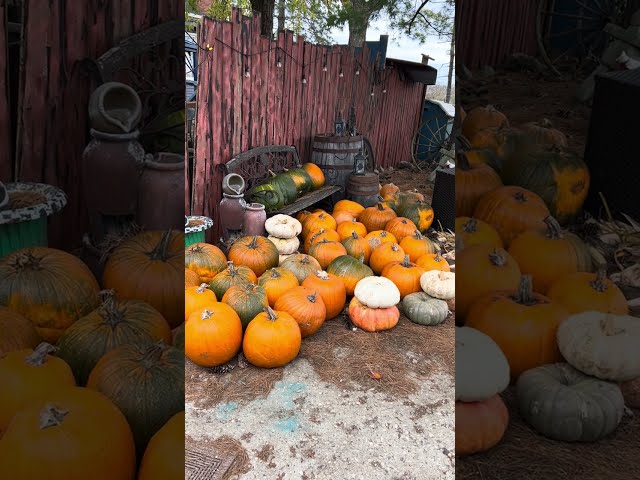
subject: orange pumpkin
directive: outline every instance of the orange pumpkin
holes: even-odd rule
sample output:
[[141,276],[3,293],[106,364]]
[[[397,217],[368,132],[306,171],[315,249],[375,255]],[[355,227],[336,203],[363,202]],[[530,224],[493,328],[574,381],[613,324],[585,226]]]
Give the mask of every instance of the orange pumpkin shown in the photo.
[[302,224],[303,224],[306,219],[310,214],[311,216],[311,212],[307,210],[303,210],[297,214],[295,218]]
[[313,163],[306,163],[301,166],[307,173],[311,179],[312,185],[312,189],[316,190],[322,187],[325,183],[325,177],[323,172],[320,167]]
[[355,221],[350,221],[344,222],[338,225],[337,230],[341,241],[352,236],[353,233],[355,233],[360,237],[366,237],[367,233],[366,227],[362,223]]
[[475,107],[466,114],[465,119],[462,123],[462,135],[468,139],[471,140],[476,133],[487,128],[504,127],[508,127],[509,123],[507,117],[492,106],[490,105],[484,107]]
[[332,215],[335,220],[338,227],[343,223],[350,222],[356,222],[357,218],[353,216],[352,212],[346,211],[337,211],[332,214]]
[[405,237],[412,236],[417,229],[417,226],[410,220],[404,217],[396,217],[387,223],[384,229],[388,232],[394,235],[394,236],[399,244]]
[[455,202],[456,216],[471,216],[473,213],[478,201],[484,194],[502,186],[502,182],[499,176],[493,168],[486,164],[471,166],[463,154],[458,154],[457,159],[455,181]]
[[305,253],[309,253],[310,250],[313,245],[324,240],[335,242],[340,242],[341,238],[338,232],[334,230],[329,230],[321,229],[315,232],[311,232],[304,242],[303,248]]
[[354,293],[355,287],[361,279],[374,275],[374,274],[370,267],[364,264],[364,258],[356,259],[348,254],[337,258],[326,268],[327,273],[332,274],[339,278],[343,282],[348,296],[352,296]]
[[360,214],[364,211],[365,207],[358,203],[350,200],[343,199],[338,201],[335,205],[333,211],[334,214],[341,211],[345,211],[350,213],[354,218],[358,219]]
[[331,262],[338,257],[343,255],[347,255],[347,250],[340,242],[332,242],[327,240],[323,240],[315,244],[309,249],[309,255],[317,260],[321,268],[322,269],[326,269]]
[[358,236],[354,231],[351,237],[345,239],[341,242],[345,248],[348,255],[352,256],[357,259],[364,258],[364,263],[368,263],[371,253],[371,249],[368,241],[363,237]]
[[209,289],[207,284],[204,283],[199,286],[185,289],[185,320],[186,322],[193,312],[204,309],[212,304],[218,302],[215,293]]
[[464,402],[456,401],[455,406],[455,423],[456,427],[455,444],[455,454],[460,457],[486,451],[492,448],[500,442],[507,428],[509,419],[509,413],[499,394],[497,394],[481,402]]
[[385,197],[396,193],[400,191],[400,188],[394,184],[393,183],[389,183],[382,186],[380,190],[379,195],[384,198]]
[[364,209],[358,218],[359,221],[364,225],[368,232],[372,232],[378,230],[384,230],[387,223],[391,220],[397,217],[396,213],[391,209],[382,205],[380,202],[374,206]]
[[369,266],[376,275],[380,275],[385,267],[391,263],[403,261],[406,254],[402,248],[397,243],[383,243],[372,252],[369,261]]
[[323,300],[326,310],[326,319],[329,320],[338,316],[344,309],[346,302],[346,288],[341,279],[334,275],[323,271],[318,271],[314,274],[309,276],[302,282],[302,286],[310,289],[318,293]]
[[265,311],[255,317],[250,323],[246,329],[242,345],[244,355],[248,362],[257,367],[264,368],[275,368],[284,366],[297,357],[301,346],[301,330],[295,319],[285,312],[275,311],[266,306]]
[[184,449],[185,411],[176,414],[159,430],[156,432],[149,442],[142,459],[137,480],[167,480],[181,478],[184,473]]
[[236,312],[228,304],[217,302],[206,309],[194,312],[189,318],[185,325],[185,354],[193,363],[205,367],[215,367],[225,364],[234,358],[239,351],[242,343],[242,323]]
[[233,261],[229,261],[227,268],[215,276],[210,283],[209,287],[214,293],[217,299],[221,299],[229,288],[236,285],[256,283],[257,281],[257,276],[251,269],[245,266],[235,266]]
[[456,219],[455,231],[456,229],[456,239],[460,239],[465,248],[477,245],[485,245],[497,248],[504,248],[502,240],[496,230],[486,222],[477,219],[473,217],[460,217]]
[[427,271],[436,270],[447,272],[451,270],[449,263],[438,253],[427,253],[417,259],[415,263],[419,266],[423,268]]
[[398,241],[394,235],[390,233],[385,230],[377,230],[368,233],[365,237],[369,243],[372,252],[379,246],[383,243],[398,243]]
[[350,302],[348,310],[349,316],[353,324],[362,330],[369,332],[375,332],[388,330],[397,325],[400,317],[399,309],[395,306],[387,308],[370,308],[360,302],[354,297]]
[[321,230],[336,230],[337,226],[336,220],[332,216],[322,210],[321,212],[312,213],[304,220],[302,232],[302,237],[306,239],[313,232]]
[[192,270],[199,276],[199,280],[198,284],[203,283],[209,283],[216,274],[225,269],[227,260],[223,252],[217,247],[213,245],[205,243],[197,243],[191,245],[185,249],[185,268]]
[[517,290],[489,293],[474,301],[466,316],[466,325],[482,332],[491,337],[498,345],[509,362],[512,381],[525,371],[546,364],[560,362],[562,358],[556,342],[556,332],[558,327],[570,314],[560,305],[555,304],[546,297],[532,291],[532,278],[528,275],[523,275]]
[[201,283],[199,275],[193,270],[186,268],[185,269],[185,289],[189,287],[197,286]]
[[257,276],[261,276],[267,270],[278,266],[279,262],[279,253],[276,246],[269,240],[262,236],[245,236],[234,242],[229,251],[228,256],[229,260],[234,262],[237,265],[249,267]]
[[325,321],[327,316],[326,307],[322,298],[317,291],[305,286],[300,286],[292,289],[281,296],[276,302],[274,309],[275,311],[288,313],[299,325],[302,337],[305,338],[317,332]]
[[283,294],[293,288],[299,286],[298,280],[292,272],[282,267],[277,267],[266,271],[257,281],[258,285],[264,288],[267,295],[269,305],[273,307],[277,299]]
[[625,296],[617,285],[606,277],[606,271],[602,269],[595,273],[579,272],[566,275],[555,280],[550,286],[546,293],[547,297],[553,302],[562,306],[571,314],[576,314],[588,311],[595,311],[617,315],[627,315],[630,310]]
[[417,259],[427,254],[434,253],[436,252],[435,244],[430,240],[422,235],[419,230],[415,230],[413,235],[405,237],[399,244],[403,251],[410,257],[410,261],[415,263]]
[[0,336],[0,358],[6,353],[23,349],[34,348],[40,344],[41,340],[34,326],[29,320],[13,310],[0,305],[0,332],[3,332]]
[[421,276],[427,271],[424,268],[410,262],[408,254],[405,256],[402,262],[394,262],[386,266],[382,271],[382,276],[391,280],[398,288],[401,295],[401,299],[410,294],[422,291],[420,280]]
[[319,262],[314,258],[305,254],[295,254],[286,258],[282,263],[280,267],[290,271],[297,279],[300,284],[310,275],[321,269]]

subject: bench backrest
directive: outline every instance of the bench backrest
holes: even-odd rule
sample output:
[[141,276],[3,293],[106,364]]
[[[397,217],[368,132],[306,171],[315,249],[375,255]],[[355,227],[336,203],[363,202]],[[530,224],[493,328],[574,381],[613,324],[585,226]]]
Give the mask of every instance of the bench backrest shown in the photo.
[[245,181],[247,191],[253,187],[266,181],[270,176],[270,171],[277,174],[282,172],[286,169],[300,167],[301,163],[296,149],[292,146],[280,145],[272,145],[270,146],[260,147],[249,150],[236,156],[223,166],[224,174],[234,173],[239,174]]

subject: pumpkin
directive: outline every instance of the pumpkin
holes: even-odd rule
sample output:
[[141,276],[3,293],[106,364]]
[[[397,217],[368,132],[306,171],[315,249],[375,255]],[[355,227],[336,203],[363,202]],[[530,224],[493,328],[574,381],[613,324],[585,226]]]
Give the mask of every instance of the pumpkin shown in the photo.
[[485,245],[497,248],[503,248],[504,244],[496,230],[490,225],[483,221],[473,217],[458,217],[455,221],[456,239],[460,239],[465,248],[477,245]]
[[397,286],[389,279],[385,277],[370,276],[362,279],[357,284],[354,291],[354,295],[362,305],[372,308],[389,308],[397,305],[401,299],[401,293]]
[[395,306],[387,308],[371,308],[363,304],[355,297],[351,301],[348,308],[348,313],[353,325],[367,332],[375,332],[388,330],[397,325],[400,317],[399,309]]
[[406,295],[402,301],[401,308],[406,317],[416,324],[434,326],[438,325],[445,321],[450,313],[447,302],[442,300],[433,298],[423,292],[418,292]]
[[320,230],[310,233],[306,239],[304,243],[304,249],[305,253],[309,253],[310,250],[313,245],[324,240],[332,242],[341,242],[342,239],[337,231],[333,230],[320,229]]
[[278,312],[284,312],[290,315],[298,324],[300,328],[302,338],[305,338],[317,332],[324,322],[327,316],[326,308],[323,299],[316,291],[311,288],[303,286],[299,286],[292,289],[281,296],[275,303],[274,310]]
[[237,265],[249,267],[257,277],[262,275],[265,271],[271,268],[277,267],[279,262],[279,253],[277,247],[267,238],[260,236],[245,236],[234,242],[229,250],[228,259]]
[[265,183],[254,186],[249,192],[249,199],[251,203],[257,203],[265,206],[266,213],[276,211],[282,208],[286,205],[285,198],[279,188],[269,183]]
[[243,341],[243,352],[247,361],[256,367],[265,368],[276,368],[285,366],[297,357],[301,346],[301,330],[295,319],[286,312],[274,311],[270,307],[266,307],[265,311],[256,316],[250,323],[245,333]]
[[545,221],[547,228],[546,232],[536,231],[526,231],[517,236],[511,243],[508,251],[518,264],[522,273],[530,274],[533,278],[533,290],[544,294],[556,279],[571,273],[580,272],[589,272],[592,268],[591,255],[588,246],[577,236],[568,232],[563,232],[560,226],[553,217],[548,217]]
[[624,382],[620,384],[621,391],[623,395],[624,399],[625,405],[631,408],[640,408],[640,376],[639,378]]
[[76,387],[55,390],[46,398],[25,406],[16,416],[0,441],[0,470],[5,479],[35,479],[39,478],[75,480],[133,480],[136,474],[136,462],[134,440],[126,419],[119,409],[103,395],[90,389]]
[[399,192],[400,188],[394,184],[393,183],[389,183],[382,186],[380,190],[379,195],[384,198],[385,196],[394,194]]
[[294,253],[298,251],[300,245],[300,241],[297,237],[289,238],[290,239],[279,238],[270,235],[266,238],[273,243],[278,251],[278,255],[289,255]]
[[[521,130],[509,127],[496,127],[494,128],[488,128],[476,133],[470,140],[470,144],[473,150],[480,151],[490,150],[494,154],[485,158],[490,166],[499,174],[501,174],[504,163],[511,159],[515,159],[525,154],[531,150],[537,148],[530,138],[524,133]],[[506,183],[503,178],[503,183]]]
[[396,243],[383,243],[372,251],[369,261],[369,266],[376,275],[380,275],[386,266],[394,262],[399,262],[403,260],[406,254],[402,248]]
[[151,437],[175,414],[184,410],[184,353],[164,343],[143,342],[139,344],[127,344],[114,349],[104,355],[98,362],[89,377],[87,387],[99,391],[107,397],[122,411],[130,425],[134,438],[138,457],[141,458]]
[[309,255],[316,259],[322,269],[326,269],[329,264],[338,257],[348,254],[346,248],[340,242],[332,242],[325,239],[320,242],[315,243],[309,250]]
[[346,238],[341,242],[345,249],[348,255],[352,256],[357,259],[363,257],[365,263],[368,263],[371,253],[371,248],[367,239],[359,236],[357,233],[353,232],[351,237]]
[[155,308],[144,302],[137,300],[116,300],[112,291],[103,291],[102,296],[102,304],[95,310],[86,316],[80,319],[63,334],[58,343],[58,350],[57,355],[69,364],[75,376],[78,385],[84,386],[92,370],[103,355],[112,350],[124,344],[163,341],[170,345],[172,338],[169,326],[164,318]]
[[521,233],[528,230],[544,230],[546,226],[544,221],[550,214],[543,200],[536,194],[518,186],[504,186],[487,193],[480,198],[473,215],[477,219],[485,221],[497,231],[507,248],[513,239]]
[[413,192],[396,192],[398,193],[388,195],[383,198],[384,202],[380,202],[385,206],[393,209],[397,216],[406,217],[404,213],[409,206],[419,201],[424,200],[424,197]]
[[475,167],[483,165],[488,165],[497,171],[500,169],[501,163],[497,156],[497,152],[490,148],[471,148],[465,150],[461,153],[470,167]]
[[419,231],[425,235],[433,223],[434,217],[434,212],[430,205],[423,202],[417,202],[410,205],[403,211],[403,215],[414,223]]
[[503,352],[492,338],[478,330],[468,327],[457,327],[455,335],[456,381],[455,401],[476,402],[486,400],[505,390],[510,382],[510,369],[509,364]]
[[318,261],[314,258],[308,255],[302,254],[295,254],[283,261],[280,267],[290,271],[297,279],[300,284],[310,275],[322,269]]
[[181,350],[184,352],[185,344],[185,324],[183,323],[178,327],[172,330],[172,346]]
[[285,175],[289,176],[294,182],[298,191],[298,193],[303,194],[308,192],[313,187],[313,183],[311,178],[307,171],[302,168],[298,168],[288,169],[284,168]]
[[174,479],[183,478],[184,472],[185,457],[184,453],[185,433],[185,412],[183,411],[172,416],[165,425],[155,433],[149,442],[141,462],[137,480],[151,480]]
[[203,283],[209,283],[215,275],[226,268],[227,263],[227,259],[222,251],[217,247],[213,245],[205,243],[197,243],[191,245],[185,249],[185,268],[194,271],[199,277],[198,284]]
[[352,296],[359,281],[367,277],[373,276],[374,274],[370,267],[363,263],[364,257],[358,260],[348,255],[344,255],[335,259],[326,269],[327,273],[334,275],[342,281],[345,287],[348,296]]
[[568,313],[563,307],[554,304],[547,298],[532,291],[532,278],[528,275],[523,275],[518,290],[489,293],[473,303],[466,317],[466,325],[477,329],[490,336],[500,347],[509,362],[512,379],[516,379],[524,371],[544,364],[557,362],[561,360],[555,336],[559,325],[568,318]]
[[292,272],[282,267],[278,267],[267,270],[257,281],[258,285],[262,287],[266,293],[269,305],[273,307],[277,299],[283,294],[293,288],[299,286],[298,280]]
[[478,245],[473,247],[466,248],[458,254],[457,263],[459,269],[458,282],[458,294],[456,300],[456,318],[461,320],[465,318],[468,310],[472,303],[480,297],[493,291],[510,290],[517,289],[520,281],[521,273],[516,261],[503,249],[498,249],[484,245]]
[[575,154],[560,150],[556,148],[548,149],[539,148],[525,154],[512,157],[504,163],[501,175],[505,184],[517,185],[537,194],[544,202],[553,216],[562,224],[566,224],[575,218],[580,211],[587,196],[590,183],[590,176],[588,168],[580,156]]
[[361,223],[355,220],[351,221],[346,221],[338,224],[337,228],[337,232],[339,235],[341,241],[348,238],[352,236],[353,233],[357,234],[360,237],[366,237],[367,233],[366,227]]
[[424,272],[422,269],[422,273],[419,279],[419,283],[423,291],[432,297],[444,300],[449,300],[455,298],[455,273],[435,270]]
[[305,220],[303,224],[302,236],[306,239],[311,233],[324,229],[325,230],[336,230],[337,226],[336,220],[332,216],[325,212],[317,212],[309,215]]
[[136,299],[146,302],[160,312],[173,329],[184,321],[183,305],[184,289],[179,288],[182,278],[181,271],[184,252],[184,233],[173,231],[145,231],[125,241],[113,251],[104,268],[103,285],[105,289],[114,290],[119,299]]
[[185,289],[191,287],[196,286],[196,287],[201,283],[200,278],[200,277],[195,271],[188,268],[185,268]]
[[640,377],[640,350],[637,346],[640,342],[640,323],[637,318],[626,315],[617,315],[598,312],[584,312],[569,316],[563,324],[557,329],[557,343],[561,353],[568,363],[585,374],[605,380],[620,382],[628,381]]
[[492,106],[488,105],[483,107],[477,107],[470,110],[466,115],[461,127],[461,134],[468,139],[471,139],[475,133],[488,128],[508,126],[509,124],[507,117]]
[[279,266],[289,257],[295,254],[290,254],[292,255],[279,255]]
[[187,321],[190,316],[194,311],[201,310],[218,301],[217,297],[213,291],[209,289],[207,284],[204,283],[197,287],[192,287],[185,289],[185,321]]
[[299,193],[297,185],[293,178],[285,173],[277,174],[270,172],[271,177],[264,183],[266,183],[274,187],[277,192],[281,194],[285,205],[293,203],[297,200]]
[[384,229],[388,232],[394,235],[399,244],[405,237],[411,236],[416,232],[417,228],[415,224],[410,220],[404,217],[396,217],[387,223]]
[[342,223],[357,222],[357,218],[353,216],[351,212],[344,210],[340,211],[334,212],[331,214],[336,222],[338,228]]
[[50,355],[56,348],[47,343],[41,343],[35,350],[29,349],[19,350],[7,353],[0,359],[0,377],[3,381],[3,393],[0,397],[0,436],[7,427],[14,415],[30,402],[50,396],[58,390],[75,386],[75,381],[72,370],[64,360]]
[[478,402],[455,402],[455,423],[456,427],[455,444],[455,450],[456,456],[461,457],[490,450],[500,442],[507,428],[509,420],[509,413],[504,403],[499,395],[494,395],[488,399]]
[[605,269],[600,269],[597,273],[579,272],[566,275],[555,280],[547,291],[547,296],[554,302],[562,305],[572,314],[588,311],[595,311],[620,315],[626,315],[629,311],[628,304],[625,296],[617,285],[606,277]]
[[478,201],[484,194],[502,186],[502,182],[499,176],[491,166],[483,163],[472,167],[467,160],[464,154],[457,155],[455,182],[455,206],[456,216],[471,216],[473,213]]
[[442,257],[439,253],[428,253],[418,258],[415,262],[417,266],[422,267],[426,271],[437,270],[446,272],[450,272],[451,268],[447,260]]
[[458,112],[455,118],[455,121],[457,125],[461,125],[464,120],[466,117],[466,112],[463,107],[459,104],[457,111]]
[[227,268],[215,276],[210,283],[209,287],[213,292],[217,299],[221,299],[229,288],[236,285],[256,283],[257,281],[257,276],[249,267],[243,266],[236,266],[233,261],[229,261]]
[[620,389],[617,385],[585,375],[566,363],[558,363],[551,365],[545,365],[524,372],[518,380],[516,387],[519,412],[522,418],[536,431],[549,438],[566,442],[594,442],[603,438],[613,432],[621,421],[624,411],[624,401]]
[[222,298],[222,302],[230,306],[239,316],[244,329],[252,319],[257,315],[263,311],[265,307],[269,305],[267,295],[265,289],[259,285],[251,284],[243,284],[230,287]]
[[207,309],[193,313],[189,320],[185,325],[185,354],[194,364],[206,367],[215,367],[225,364],[235,357],[239,350],[242,343],[242,324],[239,316],[229,305],[219,302]]
[[377,230],[368,233],[365,237],[369,243],[371,248],[372,252],[379,246],[383,243],[398,243],[398,241],[394,235],[384,230]]
[[329,320],[334,318],[341,314],[346,304],[346,289],[344,284],[341,279],[324,271],[319,270],[314,274],[310,275],[302,282],[302,286],[310,289],[318,293],[324,303],[326,311],[326,319]]
[[305,163],[302,167],[308,174],[311,180],[312,184],[312,189],[316,190],[322,187],[325,183],[325,177],[322,169],[315,164],[311,163]]
[[410,258],[410,262],[416,262],[421,257],[427,254],[431,254],[436,252],[436,248],[433,242],[427,238],[423,236],[419,230],[414,230],[413,234],[402,239],[399,244],[402,249]]
[[15,251],[0,259],[0,304],[9,308],[31,321],[40,337],[50,343],[55,343],[66,329],[78,319],[95,309],[99,302],[99,286],[89,268],[76,257],[60,250],[42,247],[31,247]]
[[265,229],[270,236],[282,239],[291,239],[297,237],[302,231],[302,225],[300,221],[288,215],[277,214],[269,218],[265,222]]
[[535,144],[552,145],[560,147],[568,147],[568,141],[566,135],[558,129],[554,128],[552,122],[547,119],[544,119],[540,122],[528,122],[521,126],[521,130],[529,136]]
[[0,331],[3,333],[0,336],[0,357],[9,352],[36,347],[41,341],[35,328],[30,321],[18,313],[8,308],[0,306]]
[[402,298],[412,293],[416,293],[422,291],[421,282],[421,277],[427,271],[414,263],[410,262],[408,254],[405,256],[402,262],[393,262],[387,265],[381,272],[382,276],[391,280],[398,288]]
[[302,210],[297,214],[295,218],[301,223],[301,226],[303,224],[305,219],[310,215],[311,215],[311,212],[307,210]]
[[382,204],[378,203],[374,206],[365,208],[357,219],[364,225],[368,232],[379,230],[384,230],[389,221],[397,217],[396,213],[392,209],[385,207]]
[[335,214],[338,212],[345,211],[350,213],[354,218],[358,219],[360,214],[364,211],[365,207],[358,203],[354,201],[344,199],[338,201],[334,206],[333,213]]

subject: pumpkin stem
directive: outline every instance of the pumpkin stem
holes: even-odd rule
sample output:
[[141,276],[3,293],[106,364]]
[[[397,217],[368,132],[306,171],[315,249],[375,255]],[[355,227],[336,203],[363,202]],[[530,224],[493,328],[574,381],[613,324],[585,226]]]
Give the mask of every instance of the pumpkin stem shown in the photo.
[[496,249],[495,248],[493,252],[489,254],[489,259],[492,264],[499,267],[503,266],[506,264],[506,260],[503,254]]
[[545,118],[544,117],[540,123],[540,126],[547,128],[552,128],[553,126],[552,122],[549,119]]
[[513,198],[517,201],[521,203],[525,203],[527,200],[526,196],[525,196],[524,192],[520,191],[518,191],[514,193]]
[[233,261],[228,261],[227,264],[228,265],[227,269],[229,273],[229,276],[233,277],[237,275],[238,273]]
[[23,270],[27,269],[34,270],[41,270],[40,266],[41,258],[35,256],[30,250],[20,254],[16,257],[15,261],[12,266],[17,270]]
[[384,209],[384,205],[383,207],[382,203],[378,202],[380,203],[377,203],[377,207],[379,211],[383,211]]
[[316,272],[316,276],[321,280],[329,280],[330,277],[326,271],[325,271],[320,270]]
[[418,240],[422,240],[424,238],[419,230],[416,230],[414,234],[414,238]]
[[395,252],[399,251],[400,247],[396,244],[394,244],[391,246],[391,250],[394,252]]
[[277,175],[270,169],[269,168],[268,172],[271,176],[275,177]]
[[213,314],[214,313],[207,309],[203,310],[201,317],[202,320],[206,320],[210,319],[213,315]]
[[152,251],[149,256],[150,256],[151,260],[157,260],[166,261],[168,257],[168,250],[171,238],[172,230],[167,230],[163,235],[160,241]]
[[276,314],[271,307],[267,306],[264,311],[267,313],[267,319],[273,322],[277,320],[278,318]]
[[356,232],[354,231],[352,231],[352,238],[356,240],[359,238]]
[[201,294],[205,292],[207,289],[209,284],[203,283],[196,289],[196,292]]
[[39,428],[42,430],[47,428],[61,425],[64,419],[69,412],[53,405],[48,405],[40,412],[39,423]]
[[410,259],[409,255],[405,255],[403,262],[402,261],[402,266],[406,268],[412,267],[411,266]]
[[590,282],[591,287],[598,292],[602,293],[606,291],[607,289],[606,281],[607,277],[606,272],[606,268],[599,268],[596,274],[596,277],[594,281]]
[[144,352],[141,362],[142,366],[148,369],[155,365],[162,355],[166,348],[164,341],[159,341],[148,346]]
[[256,249],[257,247],[257,242],[258,236],[253,236],[252,240],[248,246],[248,248],[252,249]]
[[544,220],[548,230],[548,237],[555,240],[564,238],[561,226],[553,216],[547,216]]
[[359,260],[363,265],[364,263],[364,261],[365,257],[363,253],[362,256],[361,254]]
[[281,273],[279,272],[277,268],[273,268],[269,270],[271,271],[270,272],[271,278],[279,278],[281,277]]
[[124,320],[124,314],[117,308],[114,290],[110,289],[111,290],[103,290],[99,292],[101,299],[101,304],[99,308],[99,313],[106,322],[112,327],[117,325]]
[[307,296],[308,300],[312,303],[315,303],[316,301],[317,296],[317,292],[315,292],[311,295]]
[[25,358],[25,363],[31,366],[42,366],[45,362],[47,355],[48,355],[57,351],[57,347],[45,342],[43,342],[38,345],[34,351]]
[[477,219],[473,217],[472,217],[464,224],[463,231],[470,234],[475,233],[477,230]]
[[518,303],[523,305],[527,305],[536,304],[535,300],[533,296],[532,277],[531,275],[521,275],[520,282],[517,299]]

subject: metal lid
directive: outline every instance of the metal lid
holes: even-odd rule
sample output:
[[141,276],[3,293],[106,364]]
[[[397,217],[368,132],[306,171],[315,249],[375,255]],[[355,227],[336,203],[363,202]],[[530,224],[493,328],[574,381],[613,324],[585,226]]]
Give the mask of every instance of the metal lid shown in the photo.
[[67,201],[66,194],[60,189],[51,185],[36,183],[21,183],[18,182],[6,184],[7,199],[10,203],[12,193],[21,192],[31,192],[40,196],[44,199],[40,202],[32,205],[11,209],[5,209],[0,211],[0,224],[10,224],[39,219],[44,216],[48,216],[59,211],[66,205]]
[[194,220],[202,223],[191,226],[185,226],[185,234],[194,233],[206,230],[213,226],[213,222],[211,218],[203,216],[187,216],[187,224]]

